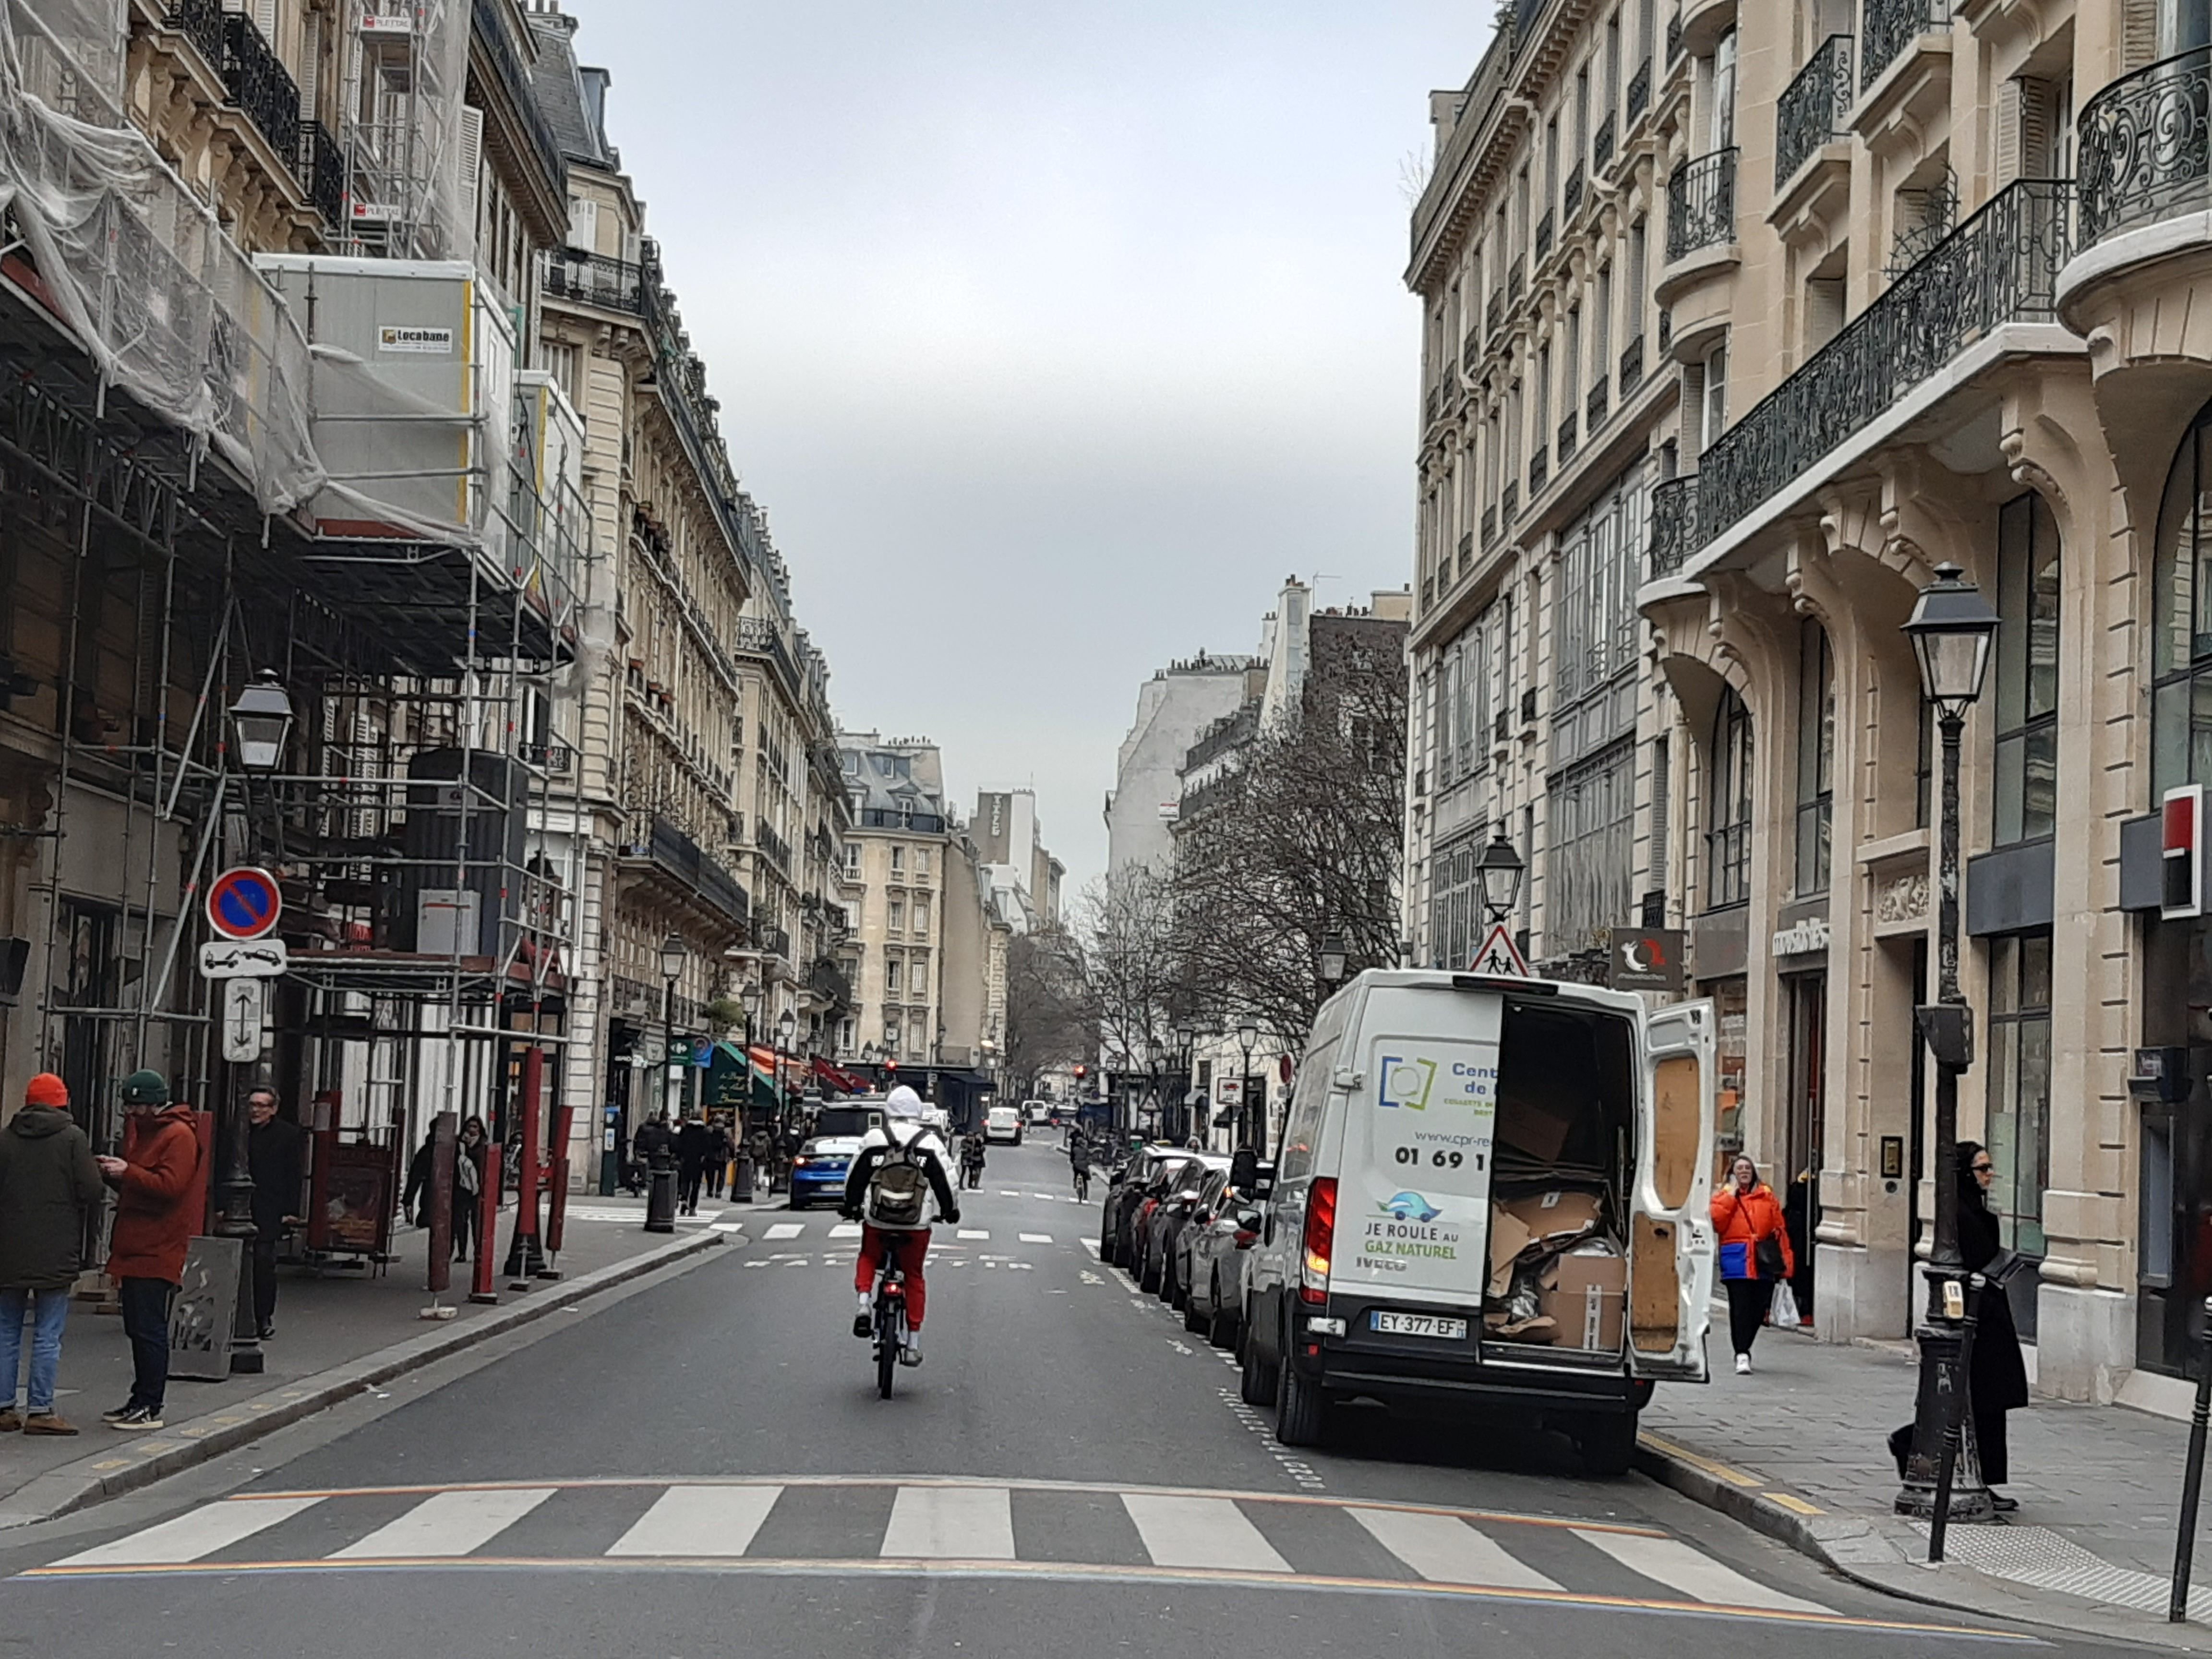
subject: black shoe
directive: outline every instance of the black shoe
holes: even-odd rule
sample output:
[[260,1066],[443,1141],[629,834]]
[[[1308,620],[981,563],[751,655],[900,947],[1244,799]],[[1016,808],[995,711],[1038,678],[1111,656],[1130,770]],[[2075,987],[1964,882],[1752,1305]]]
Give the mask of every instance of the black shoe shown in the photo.
[[262,1341],[268,1341],[273,1338],[274,1331],[273,1322],[264,1322],[258,1326],[258,1339]]
[[1991,1492],[1991,1507],[1996,1512],[2003,1513],[2016,1511],[2020,1507],[2019,1500],[2012,1497]]
[[872,1319],[869,1313],[862,1312],[854,1316],[853,1332],[856,1338],[866,1339],[872,1334]]

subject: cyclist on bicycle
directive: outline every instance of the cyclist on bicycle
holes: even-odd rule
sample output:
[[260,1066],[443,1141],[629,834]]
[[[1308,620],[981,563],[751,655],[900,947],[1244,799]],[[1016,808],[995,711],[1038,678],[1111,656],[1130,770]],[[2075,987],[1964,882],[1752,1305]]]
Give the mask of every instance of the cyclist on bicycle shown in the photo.
[[1087,1138],[1078,1129],[1071,1129],[1067,1141],[1067,1150],[1072,1166],[1073,1184],[1076,1195],[1079,1200],[1087,1196],[1091,1164],[1091,1152]]
[[924,1264],[931,1234],[924,1201],[933,1194],[943,1219],[957,1225],[961,1212],[945,1166],[945,1148],[921,1121],[921,1103],[911,1086],[899,1085],[886,1098],[884,1123],[866,1135],[849,1171],[842,1212],[846,1219],[864,1223],[854,1281],[859,1301],[853,1328],[856,1338],[872,1335],[872,1301],[877,1276],[893,1262],[905,1273],[908,1333],[901,1359],[909,1365],[921,1363],[919,1334],[926,1308]]

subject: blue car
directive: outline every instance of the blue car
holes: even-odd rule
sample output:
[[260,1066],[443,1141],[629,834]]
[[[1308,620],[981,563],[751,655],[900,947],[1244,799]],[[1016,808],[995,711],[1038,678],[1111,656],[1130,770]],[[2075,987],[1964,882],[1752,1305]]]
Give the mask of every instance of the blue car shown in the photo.
[[836,1205],[843,1199],[848,1170],[861,1148],[861,1138],[854,1136],[817,1137],[805,1142],[793,1166],[788,1207],[793,1210],[806,1209],[819,1200]]

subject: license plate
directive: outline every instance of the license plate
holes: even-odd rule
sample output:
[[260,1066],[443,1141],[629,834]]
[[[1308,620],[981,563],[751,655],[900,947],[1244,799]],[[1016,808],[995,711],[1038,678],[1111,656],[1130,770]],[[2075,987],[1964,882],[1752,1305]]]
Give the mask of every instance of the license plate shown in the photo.
[[1376,1310],[1371,1314],[1372,1328],[1376,1333],[1452,1340],[1465,1340],[1469,1325],[1467,1319],[1425,1315],[1406,1314]]

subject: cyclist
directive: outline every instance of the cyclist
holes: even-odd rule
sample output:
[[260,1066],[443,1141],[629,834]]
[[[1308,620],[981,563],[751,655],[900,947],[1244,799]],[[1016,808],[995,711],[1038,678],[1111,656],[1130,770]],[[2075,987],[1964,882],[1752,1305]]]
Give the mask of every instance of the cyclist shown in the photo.
[[1074,1194],[1079,1200],[1086,1199],[1090,1176],[1091,1157],[1087,1138],[1078,1130],[1071,1129],[1067,1141],[1068,1153],[1072,1165]]
[[895,1087],[885,1101],[884,1125],[868,1132],[849,1171],[842,1211],[846,1219],[864,1223],[854,1279],[859,1304],[854,1323],[854,1336],[865,1339],[872,1335],[874,1289],[878,1275],[894,1261],[905,1273],[908,1328],[901,1363],[911,1365],[922,1362],[919,1334],[926,1309],[925,1259],[931,1235],[924,1200],[933,1193],[942,1219],[957,1225],[961,1212],[945,1166],[945,1148],[920,1121],[922,1103],[910,1085]]

